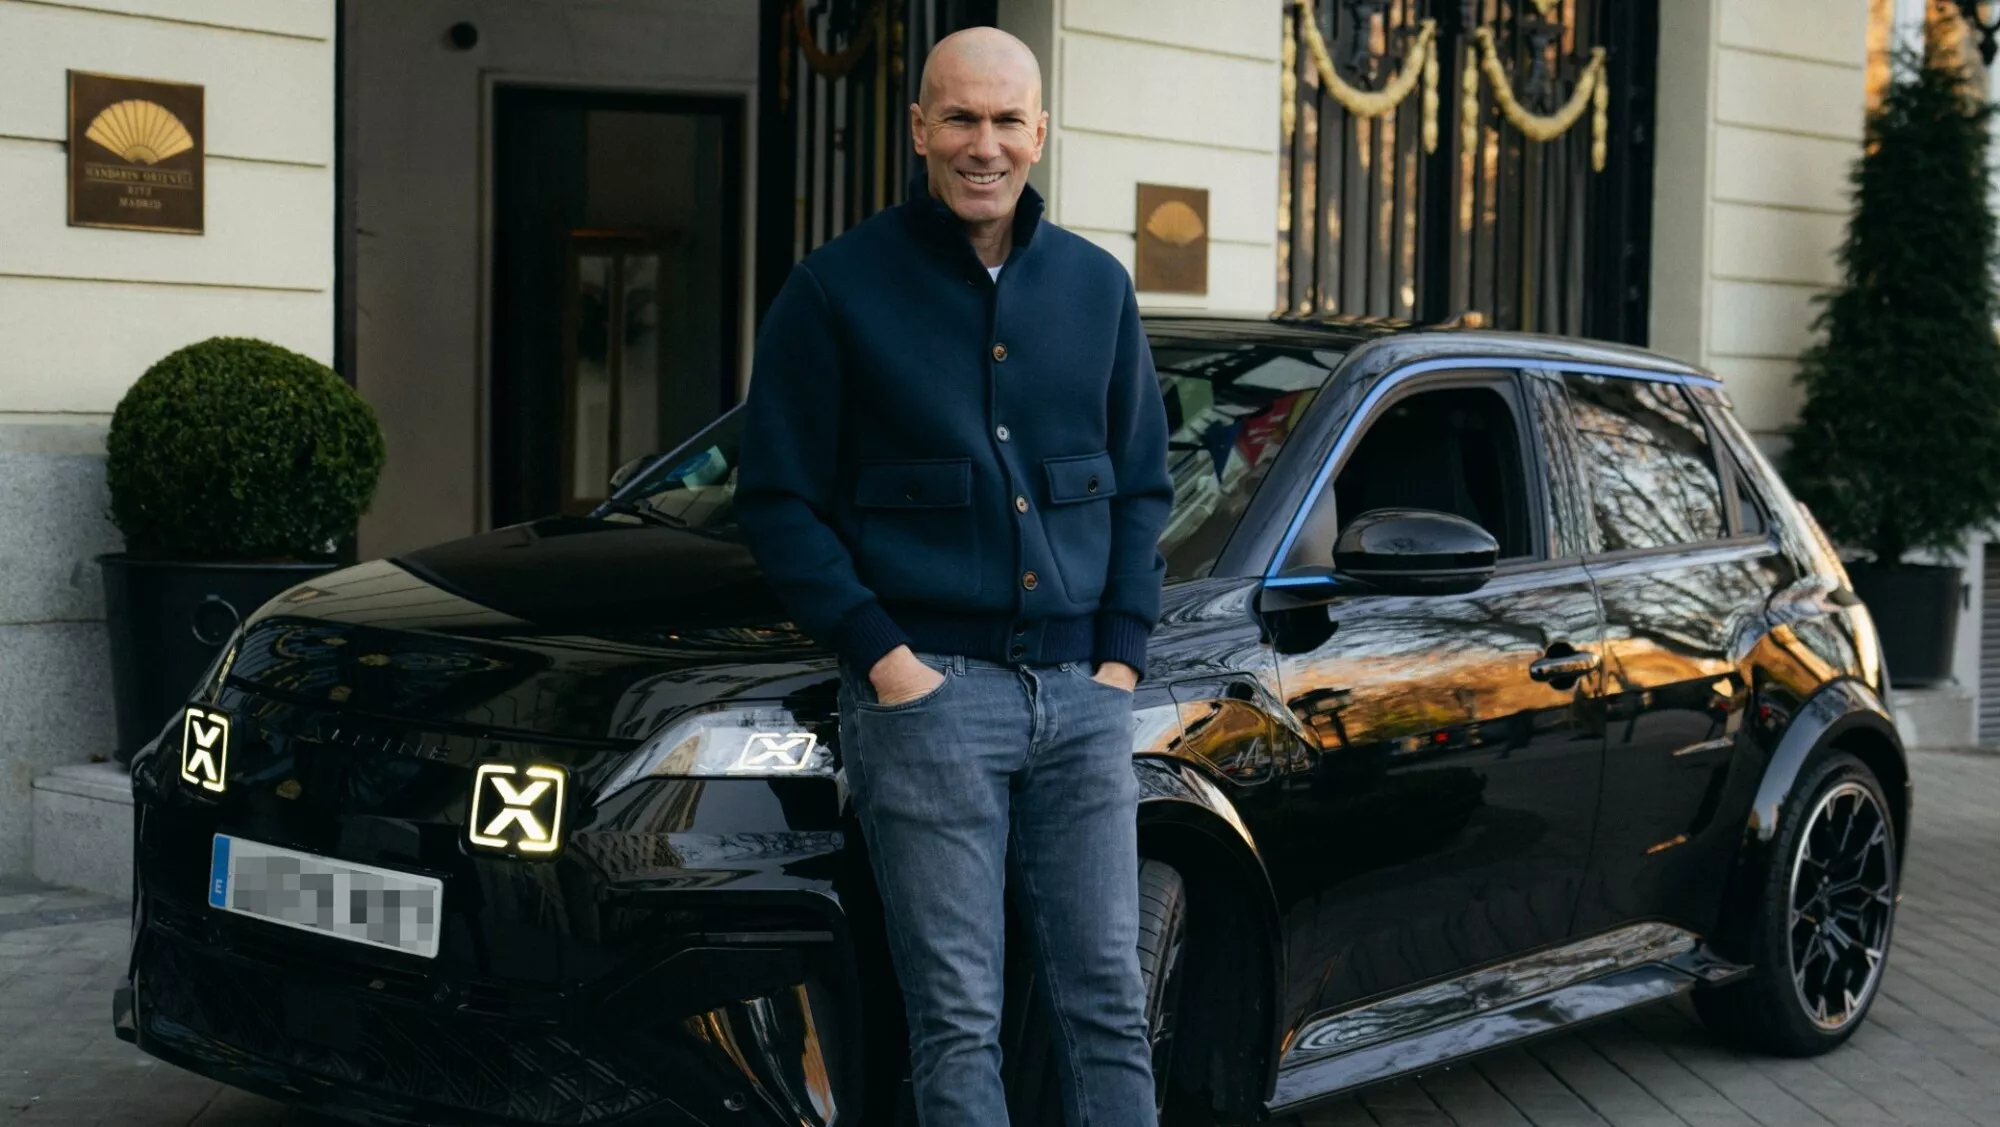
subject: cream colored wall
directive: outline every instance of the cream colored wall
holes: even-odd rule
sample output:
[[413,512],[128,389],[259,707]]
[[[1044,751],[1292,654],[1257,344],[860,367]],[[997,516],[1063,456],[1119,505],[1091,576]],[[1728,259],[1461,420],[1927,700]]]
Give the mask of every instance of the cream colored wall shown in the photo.
[[1661,7],[1661,63],[1656,159],[1652,342],[1659,349],[1711,368],[1727,382],[1745,424],[1766,441],[1775,441],[1797,413],[1798,393],[1791,379],[1812,336],[1813,296],[1838,282],[1835,253],[1848,215],[1846,175],[1861,149],[1868,6],[1853,0],[1677,0]]
[[[332,343],[333,0],[260,3],[249,0],[83,0],[71,3],[0,0],[0,239],[0,412],[105,417],[146,364],[182,344],[221,332],[259,336],[330,362]],[[66,68],[181,81],[205,85],[207,199],[205,235],[186,237],[66,226]]]
[[[363,557],[386,556],[483,529],[487,328],[489,93],[495,84],[587,85],[591,89],[742,94],[753,124],[759,7],[747,0],[603,0],[591,3],[551,3],[546,0],[356,0],[346,6],[351,156],[356,163],[357,386],[382,417],[389,455],[375,509],[362,521],[358,546]],[[472,50],[455,50],[446,31],[461,19],[474,23],[481,37]],[[751,295],[747,269],[741,300],[747,310]]]
[[1051,218],[1106,248],[1132,269],[1136,243],[1136,185],[1141,182],[1208,189],[1210,229],[1208,295],[1139,294],[1146,309],[1197,308],[1260,313],[1269,312],[1276,266],[1277,185],[1282,8],[1273,0],[1001,0],[999,23],[1034,47],[1043,62],[1052,135],[1036,184],[1049,197]]
[[[0,874],[29,868],[30,781],[54,766],[109,754],[113,740],[101,583],[93,556],[122,547],[116,531],[104,520],[103,434],[119,398],[152,361],[181,346],[217,334],[257,336],[330,362],[333,337],[334,2],[328,0],[0,0],[0,698],[14,706],[0,708]],[[67,68],[195,83],[206,87],[206,234],[193,236],[69,227],[65,218]]]

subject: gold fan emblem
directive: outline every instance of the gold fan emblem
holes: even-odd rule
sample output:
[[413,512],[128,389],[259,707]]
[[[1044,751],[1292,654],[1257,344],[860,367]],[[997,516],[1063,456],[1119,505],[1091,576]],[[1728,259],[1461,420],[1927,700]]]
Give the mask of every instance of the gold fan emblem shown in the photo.
[[193,148],[194,141],[183,123],[171,112],[154,102],[134,99],[114,103],[97,114],[86,131],[86,137],[130,162],[153,165]]
[[1187,246],[1201,237],[1204,232],[1202,220],[1191,206],[1180,200],[1169,200],[1156,208],[1146,222],[1145,228],[1147,232],[1164,243],[1174,246]]

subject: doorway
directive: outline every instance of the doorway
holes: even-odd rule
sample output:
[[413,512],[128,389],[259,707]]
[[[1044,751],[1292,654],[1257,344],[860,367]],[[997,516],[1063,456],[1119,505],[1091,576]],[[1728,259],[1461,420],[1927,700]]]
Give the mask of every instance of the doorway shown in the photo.
[[741,307],[744,104],[738,99],[502,87],[495,94],[494,206],[488,479],[489,519],[494,526],[589,509],[608,494],[611,474],[626,461],[674,446],[736,402]]

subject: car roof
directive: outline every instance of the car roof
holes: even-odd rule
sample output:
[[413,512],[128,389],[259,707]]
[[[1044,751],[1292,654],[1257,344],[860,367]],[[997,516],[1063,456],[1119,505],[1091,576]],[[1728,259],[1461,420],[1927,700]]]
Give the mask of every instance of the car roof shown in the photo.
[[1627,345],[1557,335],[1425,325],[1385,318],[1306,318],[1196,312],[1159,311],[1141,314],[1148,330],[1185,338],[1287,347],[1331,348],[1352,351],[1373,345],[1370,367],[1397,366],[1422,359],[1496,357],[1534,357],[1569,363],[1637,369],[1709,383],[1717,382],[1711,373],[1658,353]]

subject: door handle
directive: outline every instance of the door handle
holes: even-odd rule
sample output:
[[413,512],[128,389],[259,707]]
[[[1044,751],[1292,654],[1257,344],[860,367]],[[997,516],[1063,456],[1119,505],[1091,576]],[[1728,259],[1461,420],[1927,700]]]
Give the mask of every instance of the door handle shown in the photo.
[[1597,668],[1600,658],[1596,652],[1581,651],[1538,659],[1530,665],[1529,674],[1532,679],[1539,681],[1548,681],[1565,677],[1580,676]]

